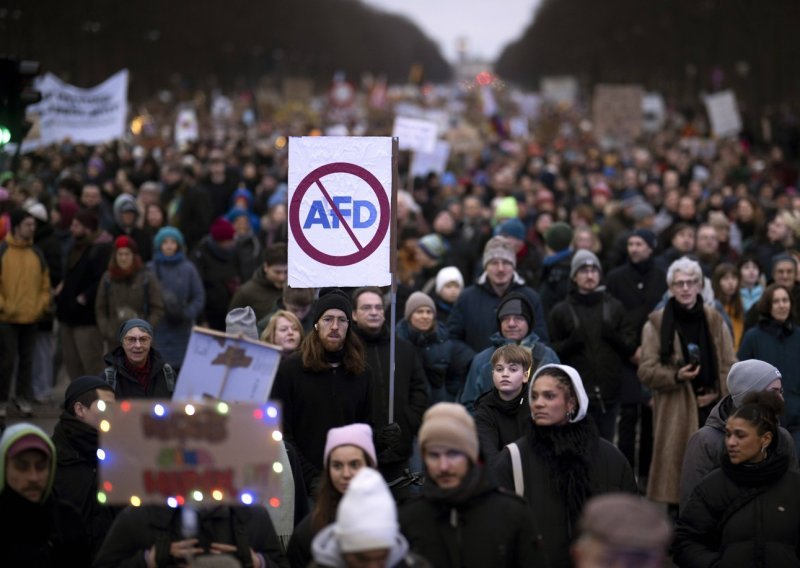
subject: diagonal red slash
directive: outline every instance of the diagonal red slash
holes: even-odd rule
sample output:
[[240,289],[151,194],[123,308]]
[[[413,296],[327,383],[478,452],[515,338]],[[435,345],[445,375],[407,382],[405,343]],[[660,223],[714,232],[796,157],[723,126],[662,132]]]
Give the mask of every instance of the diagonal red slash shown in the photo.
[[363,248],[338,209],[334,204],[331,198],[319,179],[315,180],[320,190],[339,220],[341,224],[344,228],[360,252]]

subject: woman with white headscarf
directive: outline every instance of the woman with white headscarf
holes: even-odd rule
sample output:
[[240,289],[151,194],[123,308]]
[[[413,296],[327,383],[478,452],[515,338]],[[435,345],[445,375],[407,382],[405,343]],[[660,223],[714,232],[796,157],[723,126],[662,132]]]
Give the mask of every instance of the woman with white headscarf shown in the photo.
[[[569,549],[571,540],[576,534],[575,527],[585,504],[591,496],[608,492],[623,491],[633,493],[637,490],[632,471],[627,461],[615,446],[600,437],[595,424],[587,417],[588,399],[580,376],[576,369],[566,365],[550,364],[539,368],[530,383],[529,400],[532,422],[526,435],[503,449],[496,463],[495,472],[499,485],[514,490],[526,500],[536,516],[546,554],[552,567],[570,566]],[[518,465],[513,455],[518,452]]]

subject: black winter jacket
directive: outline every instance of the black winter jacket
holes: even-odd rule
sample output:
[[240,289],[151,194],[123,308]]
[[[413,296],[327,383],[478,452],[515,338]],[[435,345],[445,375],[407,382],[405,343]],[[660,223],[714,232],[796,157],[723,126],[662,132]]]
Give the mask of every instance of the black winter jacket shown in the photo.
[[210,328],[222,331],[226,330],[225,320],[233,296],[240,284],[239,270],[233,249],[224,249],[209,237],[205,237],[191,254],[191,259],[195,264],[204,286],[206,296],[205,319]]
[[[168,387],[164,373],[165,360],[155,348],[150,348],[151,370],[147,389],[143,388],[129,372],[125,367],[125,355],[123,347],[119,346],[103,357],[107,367],[113,367],[116,371],[116,379],[115,394],[117,399],[148,398],[171,399],[172,393]],[[107,377],[102,377],[107,380]]]
[[623,363],[636,349],[638,339],[621,303],[600,289],[591,294],[581,294],[572,289],[567,299],[553,307],[548,318],[548,327],[550,334],[550,343],[562,363],[576,368],[580,374],[591,403],[599,403],[600,397],[606,404],[619,401]]
[[[95,307],[95,302],[98,286],[103,275],[107,269],[111,250],[111,236],[107,233],[99,233],[93,240],[82,252],[73,254],[74,242],[66,253],[66,261],[63,272],[63,286],[59,294],[55,297],[56,305],[56,314],[60,322],[72,326],[96,326]],[[85,302],[81,303],[77,300],[80,295],[84,296]]]
[[[93,564],[95,568],[122,568],[145,567],[145,551],[156,545],[157,566],[185,566],[184,562],[169,556],[169,547],[171,542],[185,539],[182,533],[182,511],[164,506],[144,506],[135,508],[130,506],[120,514],[110,528],[106,539]],[[268,513],[263,507],[218,507],[198,510],[197,546],[208,551],[212,542],[236,545],[238,549],[235,555],[243,567],[252,568],[250,549],[263,556],[267,568],[288,568],[289,564],[284,555]]]
[[[716,567],[722,568],[733,567],[751,568],[772,567],[800,567],[800,473],[788,470],[788,458],[783,465],[773,455],[760,464],[745,466],[731,466],[730,462],[706,476],[693,493],[681,514],[676,529],[673,559],[678,566],[687,568]],[[726,469],[772,467],[783,469],[776,480],[760,485],[749,485],[733,479]]]
[[401,531],[409,541],[412,551],[422,556],[438,568],[487,568],[520,567],[533,568],[548,566],[538,538],[539,532],[530,509],[516,496],[493,487],[484,481],[477,483],[475,489],[465,491],[464,486],[474,475],[481,475],[480,470],[473,469],[455,492],[460,494],[452,499],[432,498],[430,489],[426,489],[426,495],[403,505],[399,512]]
[[523,384],[522,394],[513,401],[503,401],[495,387],[478,398],[475,404],[474,417],[480,445],[481,454],[487,464],[492,464],[505,446],[523,436],[526,432],[531,420],[531,414],[527,394],[527,384]]

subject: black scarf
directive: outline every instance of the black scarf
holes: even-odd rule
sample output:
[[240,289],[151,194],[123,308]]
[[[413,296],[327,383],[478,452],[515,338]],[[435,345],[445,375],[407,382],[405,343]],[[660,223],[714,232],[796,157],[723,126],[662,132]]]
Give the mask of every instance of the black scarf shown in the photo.
[[[73,448],[83,461],[95,464],[97,463],[98,433],[96,429],[90,425],[83,422],[75,416],[65,411],[61,414],[59,421],[55,426],[54,437],[59,436],[68,441],[69,445]],[[61,458],[61,452],[57,457]]]
[[765,316],[761,315],[757,324],[767,332],[776,337],[779,341],[791,336],[794,330],[794,325],[789,318],[781,323],[770,316]]
[[591,495],[591,467],[599,440],[599,434],[592,420],[585,419],[578,422],[559,426],[538,427],[532,424],[528,436],[532,451],[542,459],[546,465],[549,477],[554,480],[558,493],[565,505],[570,523],[576,523],[585,503]]
[[786,453],[775,450],[768,450],[767,458],[755,464],[732,464],[727,452],[723,455],[721,467],[725,475],[741,486],[751,488],[771,485],[778,481],[788,470],[789,459]]
[[324,356],[327,362],[332,365],[336,365],[342,363],[345,357],[345,348],[343,347],[342,349],[335,351],[330,351],[324,350]]
[[674,335],[677,330],[679,337],[682,351],[681,356],[684,361],[688,362],[686,334],[682,332],[681,327],[699,326],[700,331],[698,344],[700,349],[701,359],[701,366],[700,375],[691,383],[696,392],[700,387],[715,390],[718,375],[717,368],[716,352],[705,314],[702,297],[698,295],[695,305],[690,309],[684,309],[672,296],[667,302],[664,309],[661,328],[660,360],[662,365],[668,366],[673,347]]
[[638,263],[635,263],[629,260],[630,266],[640,274],[644,275],[651,271],[654,264],[654,260],[651,254],[651,256],[644,260]]
[[449,507],[461,505],[475,496],[483,493],[491,489],[485,469],[478,465],[473,465],[457,488],[449,489],[442,489],[430,480],[427,480],[423,486],[423,492],[426,498],[437,505]]

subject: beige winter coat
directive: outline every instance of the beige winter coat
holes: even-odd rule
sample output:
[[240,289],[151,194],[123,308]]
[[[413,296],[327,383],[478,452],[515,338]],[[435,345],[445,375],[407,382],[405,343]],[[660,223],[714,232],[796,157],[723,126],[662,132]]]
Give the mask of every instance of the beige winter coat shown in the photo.
[[[642,348],[638,374],[641,381],[652,390],[654,406],[653,415],[653,429],[654,435],[653,452],[646,496],[655,501],[678,504],[681,468],[686,447],[690,436],[699,428],[697,403],[690,381],[676,381],[677,370],[684,365],[678,336],[676,331],[670,364],[666,367],[660,363],[660,343],[663,308],[650,313],[642,333]],[[730,332],[721,315],[713,307],[703,306],[711,337],[715,347],[719,378],[715,387],[721,398],[728,394],[726,380],[729,369],[736,360]]]

